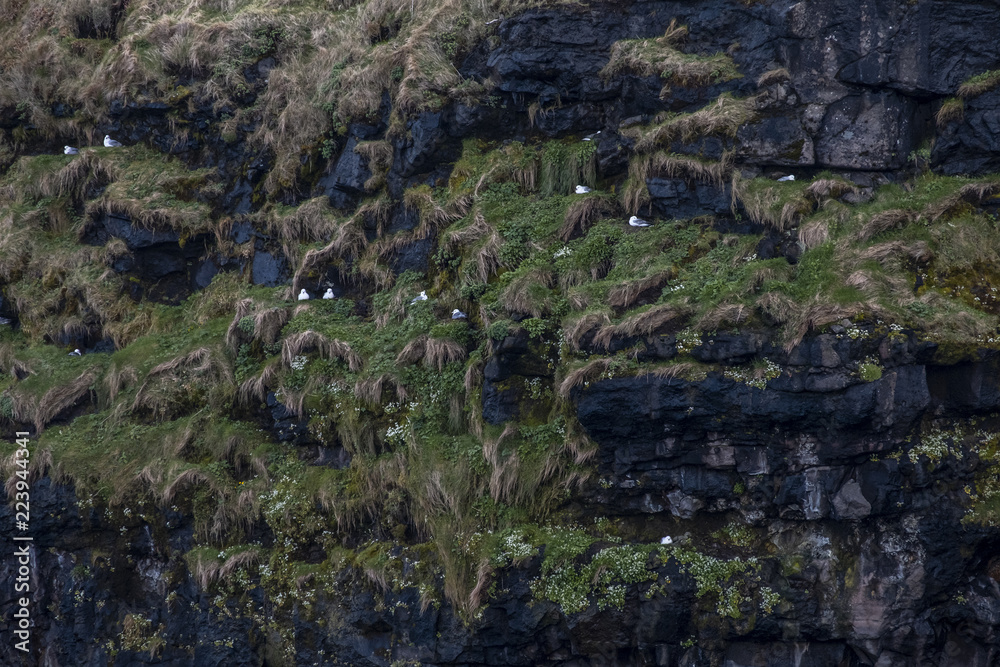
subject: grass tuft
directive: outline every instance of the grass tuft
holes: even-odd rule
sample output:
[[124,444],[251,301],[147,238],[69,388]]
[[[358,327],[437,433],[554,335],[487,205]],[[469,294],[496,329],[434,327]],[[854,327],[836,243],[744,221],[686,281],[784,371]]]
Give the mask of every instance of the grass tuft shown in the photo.
[[962,83],[959,87],[956,95],[963,100],[966,100],[980,95],[996,87],[1000,82],[1000,69],[996,70],[990,70],[974,76]]

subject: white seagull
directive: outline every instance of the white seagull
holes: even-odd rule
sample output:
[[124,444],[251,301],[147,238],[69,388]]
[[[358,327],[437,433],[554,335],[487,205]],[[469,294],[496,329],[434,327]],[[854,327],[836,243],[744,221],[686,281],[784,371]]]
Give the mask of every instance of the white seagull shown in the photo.
[[420,301],[424,301],[429,300],[425,292],[426,291],[421,291],[418,296],[413,299],[410,303],[410,305],[413,305]]
[[80,349],[76,348],[78,349],[74,349],[74,351],[68,354],[70,355],[67,356],[82,356]]
[[104,147],[121,147],[122,145],[121,143],[115,140],[111,139],[109,135],[106,135],[104,139]]
[[463,319],[467,319],[467,315],[463,312],[456,308],[452,312],[452,320]]
[[591,192],[591,188],[583,185],[577,185],[575,189],[575,194],[586,194]]
[[297,297],[299,301],[309,300],[311,298],[310,297],[307,291],[303,288],[300,292]]
[[795,181],[795,176],[793,175],[787,175],[789,176],[782,177],[778,179],[777,178],[778,182],[791,182]]
[[652,225],[648,222],[635,216],[631,216],[629,220],[629,225],[633,227],[648,227]]
[[662,538],[661,539],[661,545],[668,545],[672,544],[672,539],[670,536],[666,536]]
[[79,151],[77,148],[70,146],[66,145],[68,146],[64,146],[64,154],[69,155],[75,155],[79,153]]
[[322,299],[327,300],[331,300],[335,298],[334,295],[332,288],[328,288],[323,295]]
[[601,134],[600,130],[596,132],[583,138],[582,141],[591,141]]

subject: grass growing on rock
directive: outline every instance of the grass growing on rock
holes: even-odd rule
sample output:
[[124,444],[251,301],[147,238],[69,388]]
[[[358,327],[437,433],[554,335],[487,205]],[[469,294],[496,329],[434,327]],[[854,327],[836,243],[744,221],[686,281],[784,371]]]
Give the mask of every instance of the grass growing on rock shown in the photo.
[[742,76],[730,57],[724,54],[702,55],[686,53],[678,49],[688,35],[687,26],[677,24],[674,19],[663,36],[651,39],[632,39],[619,41],[613,45],[608,63],[599,74],[607,80],[623,72],[630,72],[644,76],[658,75],[664,82],[661,98],[669,95],[671,84],[686,87],[703,87],[732,80]]
[[[534,6],[563,4],[565,0],[374,0],[329,4],[306,0],[276,3],[243,0],[221,4],[207,0],[132,1],[124,5],[95,2],[12,4],[0,38],[0,106],[16,109],[20,121],[15,139],[22,142],[31,135],[77,137],[72,143],[95,144],[101,136],[96,127],[109,119],[110,102],[127,96],[143,104],[164,103],[170,106],[172,129],[180,139],[198,133],[183,120],[188,109],[200,106],[218,114],[222,136],[234,135],[236,128],[255,126],[249,137],[256,146],[276,151],[276,159],[267,179],[268,189],[291,186],[302,167],[300,151],[318,155],[325,142],[335,142],[350,121],[371,119],[377,114],[384,93],[390,93],[394,108],[405,114],[442,108],[447,100],[489,90],[481,81],[465,81],[456,68],[462,57],[491,31],[492,19]],[[51,109],[59,103],[74,109],[70,116],[56,116]],[[262,61],[272,64],[263,76],[257,67]]]
[[[595,179],[593,144],[557,141],[499,146],[468,140],[446,186],[410,188],[403,203],[419,215],[419,226],[398,242],[435,238],[428,274],[383,272],[398,243],[381,232],[389,203],[378,194],[347,219],[332,213],[325,201],[311,200],[296,207],[270,206],[258,214],[296,264],[293,288],[252,288],[240,274],[225,274],[178,306],[136,302],[122,293],[122,279],[104,269],[121,244],[90,248],[77,243],[88,212],[133,201],[141,211],[172,211],[138,220],[189,235],[213,230],[202,198],[211,198],[212,173],[185,171],[140,149],[86,152],[74,159],[48,156],[22,159],[2,183],[9,240],[0,247],[0,268],[21,314],[21,327],[0,335],[0,411],[8,427],[29,422],[39,431],[37,469],[74,482],[80,496],[120,509],[135,500],[192,514],[198,543],[187,560],[202,585],[226,596],[259,584],[282,613],[309,608],[346,567],[379,592],[415,587],[426,605],[448,600],[471,622],[489,602],[496,572],[544,553],[534,595],[559,604],[565,613],[622,606],[629,595],[661,592],[657,567],[669,556],[688,569],[702,598],[729,620],[749,614],[753,598],[736,580],[756,576],[759,565],[747,555],[617,542],[602,534],[574,530],[564,501],[590,474],[594,451],[564,399],[588,383],[622,375],[695,380],[716,369],[688,356],[713,330],[778,326],[787,342],[846,317],[918,327],[943,340],[981,342],[997,330],[993,267],[1000,261],[1000,235],[983,207],[997,195],[996,180],[923,175],[910,184],[882,186],[865,203],[849,204],[854,185],[831,174],[787,184],[759,178],[734,183],[735,211],[761,224],[759,234],[721,234],[712,219],[658,221],[648,229],[631,228],[614,192]],[[523,387],[530,407],[518,422],[495,426],[482,422],[483,375],[495,343],[522,330],[545,369]],[[662,140],[650,137],[638,181],[654,174],[719,183],[731,174],[728,160],[710,163],[665,153],[668,140],[685,135],[664,118]],[[344,455],[342,468],[306,464],[299,449],[260,431],[272,423],[265,402],[270,392],[307,425],[309,440]],[[70,357],[50,341],[92,325],[115,339],[117,352]],[[317,284],[330,268],[349,284],[351,298],[291,302],[285,297]],[[680,354],[668,363],[639,362],[637,340],[670,335]],[[724,376],[760,389],[781,370],[759,359]],[[757,256],[765,233],[799,249],[797,262]],[[246,542],[260,526],[275,536],[271,546]],[[875,363],[857,368],[863,380],[878,380]],[[289,626],[263,619],[259,621],[284,637]],[[469,321],[449,319],[455,306],[469,313]],[[574,184],[594,186],[588,195],[571,194]]]

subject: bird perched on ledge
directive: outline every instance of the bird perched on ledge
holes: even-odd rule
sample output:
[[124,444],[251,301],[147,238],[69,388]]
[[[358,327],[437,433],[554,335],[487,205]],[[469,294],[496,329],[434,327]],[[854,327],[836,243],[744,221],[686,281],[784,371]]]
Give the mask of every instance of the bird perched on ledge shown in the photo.
[[776,180],[779,182],[794,182],[795,180],[795,176],[793,175],[787,175]]
[[452,319],[454,320],[463,319],[467,319],[467,315],[463,312],[456,308],[452,312]]
[[575,189],[575,194],[586,194],[591,192],[591,188],[583,185],[577,185]]
[[310,297],[307,291],[303,288],[298,295],[297,299],[300,301],[308,300],[311,298]]
[[104,139],[104,147],[121,147],[122,145],[121,143],[115,140],[111,139],[109,135],[106,135]]
[[632,216],[629,220],[629,225],[633,227],[648,227],[652,224],[636,216]]
[[67,356],[82,356],[80,349],[76,348],[78,349],[74,349],[74,351],[68,354],[70,355]]
[[66,145],[68,146],[64,146],[64,154],[69,155],[75,155],[79,154],[79,150],[77,148],[70,146]]
[[331,300],[335,298],[334,295],[332,288],[328,288],[324,293],[322,298],[325,300]]
[[410,305],[414,305],[420,301],[424,301],[429,300],[425,292],[426,291],[421,291],[418,296],[413,299],[410,303]]

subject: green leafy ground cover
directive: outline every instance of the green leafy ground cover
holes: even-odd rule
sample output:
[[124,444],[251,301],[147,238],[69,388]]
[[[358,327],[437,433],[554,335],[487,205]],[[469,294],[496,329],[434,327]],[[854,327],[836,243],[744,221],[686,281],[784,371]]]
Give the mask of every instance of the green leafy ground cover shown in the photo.
[[[403,274],[373,296],[370,316],[357,316],[350,300],[316,301],[294,309],[286,289],[251,288],[236,275],[226,275],[179,306],[126,303],[119,311],[88,312],[110,330],[126,321],[130,335],[117,353],[71,357],[45,341],[70,308],[61,295],[74,271],[100,272],[100,254],[75,267],[66,258],[86,250],[75,242],[83,221],[53,232],[44,185],[72,168],[72,158],[26,158],[3,179],[25,193],[9,207],[9,227],[35,224],[29,259],[9,274],[11,291],[52,305],[26,310],[22,329],[4,334],[5,417],[33,421],[45,429],[38,440],[58,475],[74,481],[82,497],[116,506],[138,496],[152,503],[173,503],[184,494],[206,543],[223,550],[238,545],[251,522],[264,520],[281,539],[270,554],[257,548],[254,563],[285,561],[312,541],[339,555],[361,547],[358,538],[432,546],[438,563],[423,584],[429,592],[436,577],[449,599],[473,615],[487,601],[479,582],[498,561],[498,543],[482,534],[505,535],[557,515],[561,500],[589,475],[589,445],[557,390],[575,368],[604,359],[595,378],[658,370],[621,354],[608,358],[577,346],[583,323],[611,337],[676,332],[682,353],[699,344],[698,331],[783,324],[789,340],[843,317],[926,330],[943,343],[989,345],[997,323],[987,267],[997,259],[996,221],[976,208],[993,181],[921,175],[907,189],[886,185],[868,203],[850,207],[814,191],[812,184],[753,181],[741,187],[749,210],[772,222],[791,204],[807,247],[797,265],[755,257],[756,238],[719,235],[707,220],[659,222],[649,230],[628,228],[620,199],[599,190],[583,197],[556,192],[585,175],[587,154],[563,143],[497,148],[470,142],[448,187],[420,193],[426,211],[465,211],[438,229],[439,252],[431,275]],[[548,353],[555,381],[531,390],[547,409],[514,428],[489,427],[479,417],[479,379],[494,333],[524,326]],[[297,462],[292,448],[271,443],[250,418],[268,388],[310,420],[310,434],[322,443],[347,447],[354,460],[346,470],[307,467]],[[574,612],[587,602],[590,589],[560,580],[602,561],[596,556],[581,570],[544,566],[537,592]],[[622,587],[656,577],[645,563],[636,572],[607,574],[605,604],[619,604]],[[206,176],[171,171],[156,159],[159,187],[175,182],[196,189]],[[726,374],[762,388],[774,371],[761,359],[755,366]],[[87,171],[129,168],[140,183],[152,157],[134,148],[127,167],[116,162]],[[81,282],[110,302],[123,303],[122,285],[106,278]],[[148,202],[160,189],[130,184],[120,198]],[[376,242],[360,248],[350,273],[363,283],[365,262]],[[470,311],[472,322],[452,322],[443,316],[454,305]],[[877,380],[881,368],[874,361],[858,367],[862,380]],[[90,407],[70,422],[58,417],[81,401]],[[284,324],[267,332],[267,314],[281,311]],[[431,300],[409,305],[418,290],[429,290]],[[333,216],[328,229],[352,223]],[[77,382],[67,397],[59,391]]]
[[[751,102],[724,95],[698,113],[664,116],[635,131],[637,150],[627,183],[597,183],[593,145],[575,140],[500,145],[468,140],[446,186],[410,189],[404,201],[421,215],[420,228],[369,241],[362,227],[372,219],[381,230],[390,201],[377,179],[358,212],[339,217],[320,199],[289,208],[268,202],[257,221],[275,233],[296,269],[293,287],[258,288],[231,272],[177,306],[133,300],[126,279],[107,267],[127,249],[117,240],[100,249],[79,243],[88,221],[103,212],[124,213],[145,226],[191,235],[225,233],[208,203],[219,193],[211,171],[191,172],[143,147],[19,158],[0,180],[0,275],[20,314],[21,328],[0,333],[0,413],[7,424],[32,423],[39,431],[33,470],[74,484],[82,506],[105,506],[110,519],[128,523],[124,510],[171,507],[194,516],[199,544],[186,558],[201,585],[217,592],[216,606],[245,613],[289,638],[280,616],[261,618],[241,592],[260,584],[279,611],[309,605],[350,566],[383,592],[414,585],[426,604],[452,603],[471,621],[489,604],[496,570],[541,558],[533,592],[573,614],[591,605],[620,607],[628,595],[661,594],[670,583],[659,573],[672,558],[696,579],[696,594],[727,619],[745,618],[778,603],[773,591],[755,594],[734,581],[752,582],[762,563],[761,543],[737,525],[709,543],[660,547],[658,537],[602,524],[582,530],[566,500],[593,478],[595,445],[586,438],[566,398],[573,387],[611,376],[649,374],[698,378],[715,371],[761,390],[780,371],[769,359],[726,370],[694,362],[689,353],[713,332],[730,329],[772,329],[788,344],[847,317],[858,332],[915,330],[957,359],[998,344],[996,286],[1000,231],[988,207],[998,191],[997,180],[919,175],[906,184],[883,186],[865,203],[850,206],[841,196],[855,187],[830,173],[790,183],[736,178],[729,156],[714,163],[664,152],[672,138],[732,133],[753,114]],[[290,4],[280,20],[257,3],[168,5],[154,16],[132,2],[123,18],[129,38],[118,42],[73,36],[74,3],[26,30],[39,37],[39,55],[56,54],[62,81],[97,63],[106,78],[127,53],[140,64],[120,85],[178,101],[194,93],[177,88],[172,76],[219,63],[199,84],[223,101],[240,98],[242,66],[267,53],[281,55],[261,102],[225,122],[265,119],[253,140],[272,146],[296,146],[294,155],[279,154],[274,182],[289,182],[301,165],[301,151],[320,150],[346,122],[369,114],[388,87],[399,109],[438,108],[449,95],[477,93],[448,64],[482,34],[476,26],[515,3],[359,3],[331,13],[310,2]],[[734,184],[734,214],[783,232],[795,230],[803,252],[798,263],[756,257],[759,235],[720,234],[709,220],[657,220],[651,229],[630,229],[625,220],[649,201],[644,180],[655,175]],[[497,428],[481,422],[482,373],[495,341],[522,327],[553,376],[525,387],[532,404],[520,422]],[[739,76],[726,56],[691,57],[677,49],[679,33],[619,46],[617,66],[641,72],[652,66],[671,84],[720,82]],[[262,429],[263,400],[269,390],[308,421],[312,439],[350,452],[351,466],[341,470],[303,464],[295,447],[274,442]],[[2,69],[27,101],[23,111],[43,133],[67,130],[44,109],[61,95],[80,102],[79,132],[84,137],[102,105],[85,77],[75,89],[56,91],[18,69]],[[348,299],[296,303],[290,297],[332,265],[370,305],[365,312]],[[607,355],[613,339],[675,334],[681,356],[667,364],[640,364],[633,349]],[[396,248],[432,234],[436,244],[430,274],[393,274],[389,262]],[[93,326],[115,339],[117,352],[70,357],[52,341]],[[915,446],[918,455],[955,455],[928,431]],[[129,645],[155,648],[152,631],[135,618]],[[270,547],[248,542],[254,525],[265,525],[276,539]],[[981,520],[991,521],[996,493],[985,478]],[[883,370],[873,358],[857,368],[862,381],[876,381]],[[448,315],[455,306],[470,314],[470,322],[452,322]],[[993,441],[985,435],[968,443],[990,453]],[[319,564],[306,559],[311,544],[327,555]],[[179,29],[181,12],[190,18],[190,38]],[[589,195],[571,195],[576,183],[594,187]],[[478,20],[448,24],[457,12]],[[93,15],[100,31],[112,18]],[[250,248],[226,248],[246,259]],[[409,304],[424,289],[431,299]]]

